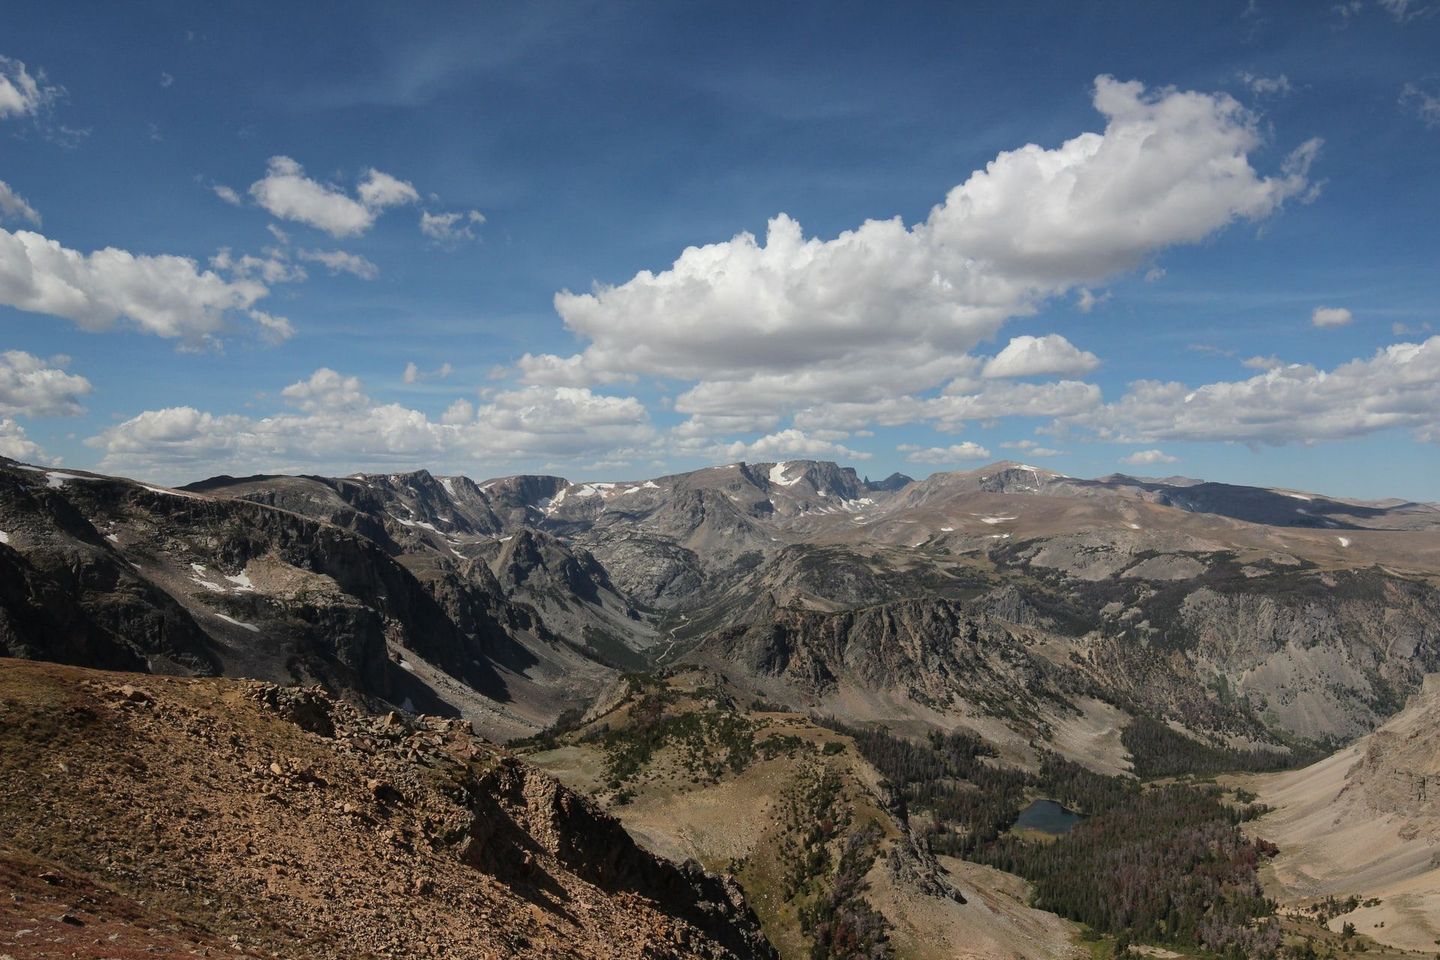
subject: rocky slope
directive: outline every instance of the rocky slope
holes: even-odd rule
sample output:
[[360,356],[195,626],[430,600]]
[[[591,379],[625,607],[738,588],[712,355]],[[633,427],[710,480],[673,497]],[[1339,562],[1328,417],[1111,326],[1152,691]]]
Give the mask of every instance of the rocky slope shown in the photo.
[[1011,461],[1002,461],[971,471],[938,474],[910,486],[899,505],[909,507],[982,493],[1030,495],[1085,500],[1148,503],[1194,513],[1211,514],[1269,526],[1356,530],[1440,530],[1440,505],[1396,500],[1372,502],[1334,498],[1291,490],[1260,488],[1175,477],[1162,479],[1139,478],[1117,473],[1097,479],[1081,479]]
[[780,608],[757,623],[720,632],[706,643],[702,654],[739,665],[748,676],[781,680],[771,691],[787,688],[821,706],[843,698],[846,691],[892,694],[939,714],[964,714],[973,708],[1008,719],[1034,736],[1045,735],[1045,716],[1069,708],[1070,698],[1086,692],[1080,676],[1057,668],[1030,647],[1031,639],[1000,621],[955,602],[913,599],[831,613]]
[[1331,911],[1330,927],[1338,931],[1347,922],[1380,942],[1429,953],[1440,936],[1440,748],[1440,675],[1432,675],[1399,715],[1356,743],[1303,770],[1242,780],[1274,811],[1254,824],[1254,830],[1274,839],[1282,848],[1269,873],[1270,887],[1283,901],[1300,908],[1330,896],[1343,901],[1354,896],[1353,909]]
[[[530,606],[555,637],[573,638],[584,647],[587,635],[607,637],[606,652],[625,658],[654,640],[654,634],[609,580],[608,573],[586,552],[540,530],[543,515],[535,506],[566,486],[558,477],[521,477],[489,482],[482,488],[466,477],[434,477],[426,470],[409,473],[338,478],[269,476],[237,479],[222,476],[191,485],[185,490],[263,503],[351,529],[378,544],[434,591],[474,590]],[[605,651],[591,650],[605,660]]]
[[[708,665],[772,698],[859,719],[944,728],[964,724],[998,742],[1042,741],[1098,769],[1126,765],[1114,738],[1100,751],[1107,727],[1115,734],[1141,714],[1170,721],[1217,745],[1287,748],[1294,742],[1343,743],[1383,723],[1429,671],[1440,669],[1440,591],[1427,582],[1371,570],[1289,572],[1260,578],[1245,576],[1228,559],[1202,575],[1176,582],[1117,577],[1093,580],[1061,576],[1020,563],[978,577],[975,570],[903,599],[880,600],[886,584],[861,571],[830,577],[821,596],[797,587],[794,573],[758,595],[738,625],[716,628],[678,658]],[[839,590],[864,599],[850,605],[835,602]],[[827,569],[854,570],[831,553]]]
[[405,545],[408,528],[396,523],[393,535],[371,518],[318,493],[329,486],[307,478],[285,478],[271,504],[204,492],[163,489],[119,479],[0,463],[0,653],[86,665],[179,674],[220,674],[294,683],[318,682],[429,712],[463,714],[492,736],[512,736],[542,727],[578,694],[583,696],[607,682],[615,670],[546,628],[534,608],[508,598],[486,561]]
[[154,950],[297,957],[767,957],[773,955],[733,881],[658,858],[637,847],[614,819],[544,775],[472,736],[462,724],[440,718],[368,715],[319,691],[244,681],[141,677],[9,660],[0,663],[0,873],[17,878],[3,915],[21,921],[0,931],[0,951],[23,960],[81,948],[86,955],[135,956]]

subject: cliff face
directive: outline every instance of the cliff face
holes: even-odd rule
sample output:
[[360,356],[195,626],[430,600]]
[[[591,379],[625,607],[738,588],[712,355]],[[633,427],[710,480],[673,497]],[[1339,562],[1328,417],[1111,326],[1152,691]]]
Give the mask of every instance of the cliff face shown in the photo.
[[549,778],[470,735],[464,725],[444,719],[367,715],[317,689],[284,688],[252,681],[142,677],[7,660],[0,668],[0,828],[0,872],[12,868],[55,878],[48,896],[71,917],[67,927],[113,931],[116,952],[153,944],[155,931],[132,912],[135,903],[169,915],[169,930],[191,931],[196,943],[228,940],[242,953],[308,957],[433,956],[769,958],[773,954],[733,882],[691,866],[678,866],[639,849],[613,818]]
[[737,665],[752,676],[778,678],[801,693],[823,699],[845,687],[908,698],[936,710],[977,710],[1012,722],[1038,736],[1048,732],[1044,715],[1071,711],[1071,698],[1084,695],[1091,685],[1084,673],[1058,666],[1034,650],[1027,637],[970,605],[944,600],[913,599],[830,613],[778,607],[747,625],[713,635],[694,655],[700,659],[714,658]]
[[167,673],[225,674],[294,682],[317,681],[399,703],[406,699],[440,710],[441,698],[401,668],[389,649],[408,651],[483,696],[502,704],[511,697],[498,666],[518,671],[535,660],[519,639],[539,630],[533,616],[478,580],[439,570],[432,590],[378,542],[337,526],[245,500],[161,490],[119,480],[13,468],[0,470],[0,571],[0,654],[72,663]]
[[1372,571],[1357,571],[1261,583],[1143,587],[1128,605],[1107,601],[1113,586],[1085,584],[1069,597],[1016,579],[966,602],[923,596],[827,611],[811,609],[792,599],[788,606],[755,605],[748,613],[749,624],[718,630],[687,654],[696,661],[729,664],[745,676],[781,682],[816,702],[845,687],[902,696],[924,707],[997,716],[1019,731],[1048,738],[1054,721],[1077,715],[1085,700],[1099,699],[1128,713],[1171,717],[1206,735],[1279,744],[1293,738],[1324,742],[1347,741],[1384,723],[1429,671],[1440,669],[1440,603],[1433,587]]
[[1440,669],[1440,592],[1422,579],[1398,576],[1377,568],[1359,570],[1289,571],[1261,577],[1227,576],[1215,571],[1194,581],[1148,586],[1116,614],[1103,611],[1096,621],[1096,636],[1087,643],[1090,658],[1131,699],[1149,709],[1201,724],[1226,714],[1248,718],[1275,732],[1321,741],[1345,742],[1372,730],[1399,709],[1427,672]]

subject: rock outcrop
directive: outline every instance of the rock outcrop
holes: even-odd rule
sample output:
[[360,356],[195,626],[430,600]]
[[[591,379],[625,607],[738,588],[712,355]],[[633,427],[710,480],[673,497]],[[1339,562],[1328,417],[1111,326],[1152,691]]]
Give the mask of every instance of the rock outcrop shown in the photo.
[[[11,660],[0,666],[0,869],[56,875],[59,904],[80,928],[114,932],[113,951],[140,949],[156,937],[124,904],[144,903],[171,916],[174,929],[245,954],[315,958],[404,957],[769,958],[774,955],[733,881],[641,851],[614,819],[544,775],[472,736],[464,724],[443,718],[367,714],[317,688],[299,689],[247,681],[137,677]],[[3,948],[17,957],[29,956],[22,943]]]

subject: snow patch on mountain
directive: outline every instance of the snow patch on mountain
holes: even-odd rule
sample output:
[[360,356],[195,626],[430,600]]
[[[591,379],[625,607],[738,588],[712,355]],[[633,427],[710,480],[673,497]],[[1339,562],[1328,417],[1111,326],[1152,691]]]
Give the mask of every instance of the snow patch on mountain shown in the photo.
[[253,592],[255,588],[248,574],[243,571],[236,575],[225,575],[225,579],[236,585],[235,589],[242,592]]
[[786,479],[785,472],[789,462],[783,461],[775,464],[769,472],[769,479],[771,483],[783,486],[790,486],[798,482],[803,479],[803,475],[792,479]]
[[260,628],[256,625],[235,619],[223,613],[215,612],[216,617],[235,626],[242,628],[251,632],[258,633]]

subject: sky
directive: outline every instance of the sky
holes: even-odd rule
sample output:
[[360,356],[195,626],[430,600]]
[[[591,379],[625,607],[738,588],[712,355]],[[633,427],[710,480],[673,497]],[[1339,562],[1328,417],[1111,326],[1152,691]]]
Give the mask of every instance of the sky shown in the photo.
[[950,4],[946,3],[60,4],[8,3],[0,39],[0,456],[178,484],[218,473],[395,471],[422,468],[477,477],[541,471],[580,480],[639,478],[740,460],[833,459],[873,477],[973,468],[1003,457],[1078,475],[1178,475],[1364,497],[1440,498],[1440,1]]

